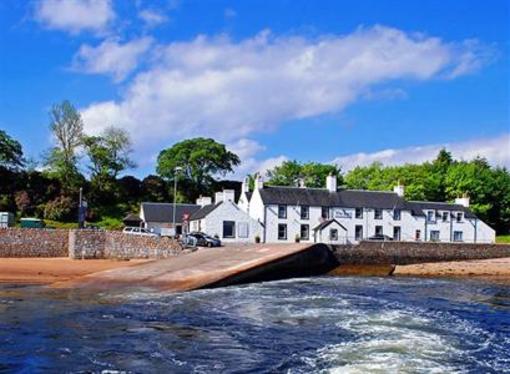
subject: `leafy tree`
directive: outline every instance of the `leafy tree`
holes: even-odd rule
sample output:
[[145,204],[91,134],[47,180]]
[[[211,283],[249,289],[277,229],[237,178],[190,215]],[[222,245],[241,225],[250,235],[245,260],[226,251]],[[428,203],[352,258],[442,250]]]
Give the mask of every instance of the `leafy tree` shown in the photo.
[[44,211],[44,218],[57,221],[62,220],[70,220],[74,218],[72,213],[76,212],[76,205],[70,197],[62,195],[53,200],[52,200],[45,204]]
[[182,141],[160,152],[157,162],[157,173],[169,181],[173,181],[176,176],[175,170],[178,166],[183,169],[178,175],[179,181],[185,188],[180,191],[185,191],[187,199],[194,200],[198,195],[210,193],[216,176],[223,175],[234,170],[234,167],[240,164],[240,160],[237,155],[227,150],[225,145],[221,144],[210,138],[195,138]]
[[99,136],[83,136],[82,141],[84,147],[87,155],[90,161],[91,181],[93,189],[99,194],[111,193],[114,192],[116,186],[115,181],[119,173],[128,168],[135,167],[134,162],[129,158],[131,142],[126,131],[115,127],[109,127]]
[[158,176],[154,175],[149,175],[143,179],[141,187],[142,191],[142,199],[145,201],[162,202],[166,202],[170,201],[169,190],[167,183],[164,179]]
[[287,186],[296,186],[299,180],[303,180],[306,187],[313,187],[318,188],[325,187],[326,183],[326,177],[330,174],[336,175],[338,180],[342,185],[342,177],[340,173],[340,169],[334,165],[317,163],[315,162],[302,163],[295,161],[286,161],[270,170],[267,170],[268,184],[272,185]]
[[83,123],[81,116],[72,104],[66,100],[59,104],[54,105],[50,112],[50,129],[56,142],[56,146],[50,150],[46,157],[46,165],[50,167],[51,173],[59,179],[65,188],[69,190],[74,188],[83,181],[77,166],[78,158],[76,150],[82,144],[83,130]]
[[0,167],[9,169],[16,168],[23,166],[23,156],[22,147],[20,143],[11,137],[4,131],[0,129]]

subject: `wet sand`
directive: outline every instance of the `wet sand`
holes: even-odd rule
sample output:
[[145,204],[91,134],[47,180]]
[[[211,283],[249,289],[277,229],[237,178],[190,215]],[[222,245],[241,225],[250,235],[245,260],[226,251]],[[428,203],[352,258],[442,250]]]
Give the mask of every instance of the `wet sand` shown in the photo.
[[72,280],[89,274],[106,270],[129,267],[144,263],[150,260],[132,260],[128,261],[116,260],[75,260],[67,258],[0,258],[0,283],[26,283],[47,284],[62,281]]
[[400,266],[396,266],[393,276],[412,276],[435,277],[461,277],[478,278],[486,280],[492,280],[500,282],[510,283],[510,258],[500,258],[496,259],[480,260],[450,262],[428,263]]

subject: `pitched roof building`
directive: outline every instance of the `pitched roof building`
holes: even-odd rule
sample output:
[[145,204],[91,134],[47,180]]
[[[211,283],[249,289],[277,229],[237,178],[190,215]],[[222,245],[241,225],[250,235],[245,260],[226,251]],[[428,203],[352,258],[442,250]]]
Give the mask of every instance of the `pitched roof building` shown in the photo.
[[[249,215],[260,222],[263,228],[263,242],[286,242],[298,239],[311,242],[316,241],[332,243],[355,243],[361,240],[384,237],[395,240],[414,241],[474,242],[495,242],[495,231],[478,218],[469,208],[469,197],[458,198],[454,204],[438,202],[408,201],[404,198],[404,187],[400,185],[395,187],[393,192],[338,189],[335,176],[328,176],[326,182],[327,188],[265,186],[259,177],[255,182],[255,188],[248,201],[238,205],[244,208]],[[243,185],[243,191],[248,190]]]

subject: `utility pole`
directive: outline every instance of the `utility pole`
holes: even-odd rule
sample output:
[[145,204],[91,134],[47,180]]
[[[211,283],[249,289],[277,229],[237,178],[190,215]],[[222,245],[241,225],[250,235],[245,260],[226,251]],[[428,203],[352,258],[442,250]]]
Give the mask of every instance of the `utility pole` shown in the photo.
[[177,184],[177,173],[183,169],[180,167],[175,167],[174,172],[174,187],[173,206],[173,224],[174,236],[175,238],[177,234],[176,229],[176,204]]
[[78,226],[80,229],[83,228],[83,189],[81,186],[79,189],[79,201],[78,220]]

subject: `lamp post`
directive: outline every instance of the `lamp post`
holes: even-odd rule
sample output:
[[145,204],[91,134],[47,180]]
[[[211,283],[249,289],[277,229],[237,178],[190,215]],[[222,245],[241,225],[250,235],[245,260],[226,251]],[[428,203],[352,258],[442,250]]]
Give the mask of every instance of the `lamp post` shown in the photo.
[[173,222],[174,236],[175,238],[177,234],[176,231],[176,204],[177,184],[177,176],[178,172],[182,170],[182,167],[178,167],[180,166],[174,168],[174,187],[173,206]]

